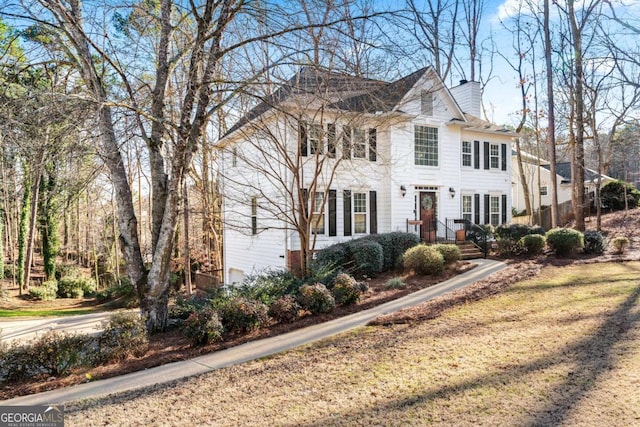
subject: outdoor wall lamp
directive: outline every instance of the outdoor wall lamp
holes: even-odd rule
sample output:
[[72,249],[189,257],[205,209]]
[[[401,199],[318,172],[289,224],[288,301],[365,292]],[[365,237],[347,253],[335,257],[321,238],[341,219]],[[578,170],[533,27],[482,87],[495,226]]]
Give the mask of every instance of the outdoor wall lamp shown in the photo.
[[401,196],[404,197],[405,197],[407,191],[405,186],[403,185],[400,186]]
[[452,187],[450,187],[449,190],[451,198],[454,198],[455,196],[455,189]]

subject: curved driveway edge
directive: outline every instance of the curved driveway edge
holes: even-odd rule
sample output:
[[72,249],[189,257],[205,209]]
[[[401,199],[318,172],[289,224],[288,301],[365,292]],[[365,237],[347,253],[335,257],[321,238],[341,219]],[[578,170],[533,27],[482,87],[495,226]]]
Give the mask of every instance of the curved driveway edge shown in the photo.
[[0,405],[59,405],[68,402],[99,397],[107,395],[151,386],[205,373],[278,353],[334,335],[366,324],[378,316],[413,306],[476,282],[506,267],[504,263],[492,260],[481,259],[472,261],[479,266],[441,283],[369,309],[323,323],[310,326],[284,334],[250,342],[237,346],[191,359],[167,364],[145,370],[110,378],[2,401]]

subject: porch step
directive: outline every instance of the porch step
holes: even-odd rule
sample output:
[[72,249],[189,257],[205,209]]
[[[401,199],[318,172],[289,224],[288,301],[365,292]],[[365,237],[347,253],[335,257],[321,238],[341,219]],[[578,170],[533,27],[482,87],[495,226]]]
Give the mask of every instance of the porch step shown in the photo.
[[457,244],[461,251],[462,256],[462,260],[467,260],[471,259],[484,258],[484,254],[476,245],[471,242],[458,242]]

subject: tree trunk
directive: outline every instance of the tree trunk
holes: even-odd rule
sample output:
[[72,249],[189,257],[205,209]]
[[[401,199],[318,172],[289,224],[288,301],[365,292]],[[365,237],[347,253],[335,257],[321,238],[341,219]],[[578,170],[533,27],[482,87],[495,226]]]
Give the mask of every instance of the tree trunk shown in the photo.
[[568,0],[567,3],[573,41],[573,46],[575,65],[575,121],[576,125],[575,156],[575,165],[576,173],[571,180],[575,182],[576,202],[576,224],[575,228],[580,231],[584,231],[585,227],[584,214],[585,201],[584,170],[584,73],[582,55],[582,35],[581,30],[578,26],[576,19],[574,4],[575,0]]
[[552,52],[551,45],[549,0],[544,0],[544,31],[545,47],[546,67],[547,95],[549,107],[548,116],[548,153],[550,165],[551,195],[551,227],[554,228],[558,226],[558,207],[556,161],[555,121],[554,100],[553,71],[551,58]]
[[31,267],[33,259],[35,233],[37,214],[38,199],[39,197],[40,181],[42,177],[42,165],[41,165],[44,154],[42,154],[39,164],[36,164],[37,168],[35,180],[33,184],[31,192],[32,196],[31,199],[28,235],[26,243],[27,244],[25,258],[24,269],[24,286],[26,286],[28,290],[30,284],[31,272]]
[[184,283],[187,294],[191,295],[192,292],[191,275],[190,248],[189,243],[189,208],[186,178],[184,181],[182,194],[183,202],[184,235],[183,258]]

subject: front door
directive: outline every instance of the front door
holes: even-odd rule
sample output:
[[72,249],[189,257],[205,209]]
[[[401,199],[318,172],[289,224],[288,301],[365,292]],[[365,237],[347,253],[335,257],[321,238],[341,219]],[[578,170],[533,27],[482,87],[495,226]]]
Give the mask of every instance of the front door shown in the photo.
[[422,221],[421,230],[421,237],[423,241],[430,243],[435,243],[436,239],[436,192],[427,191],[427,192],[419,192],[420,214],[420,220]]

